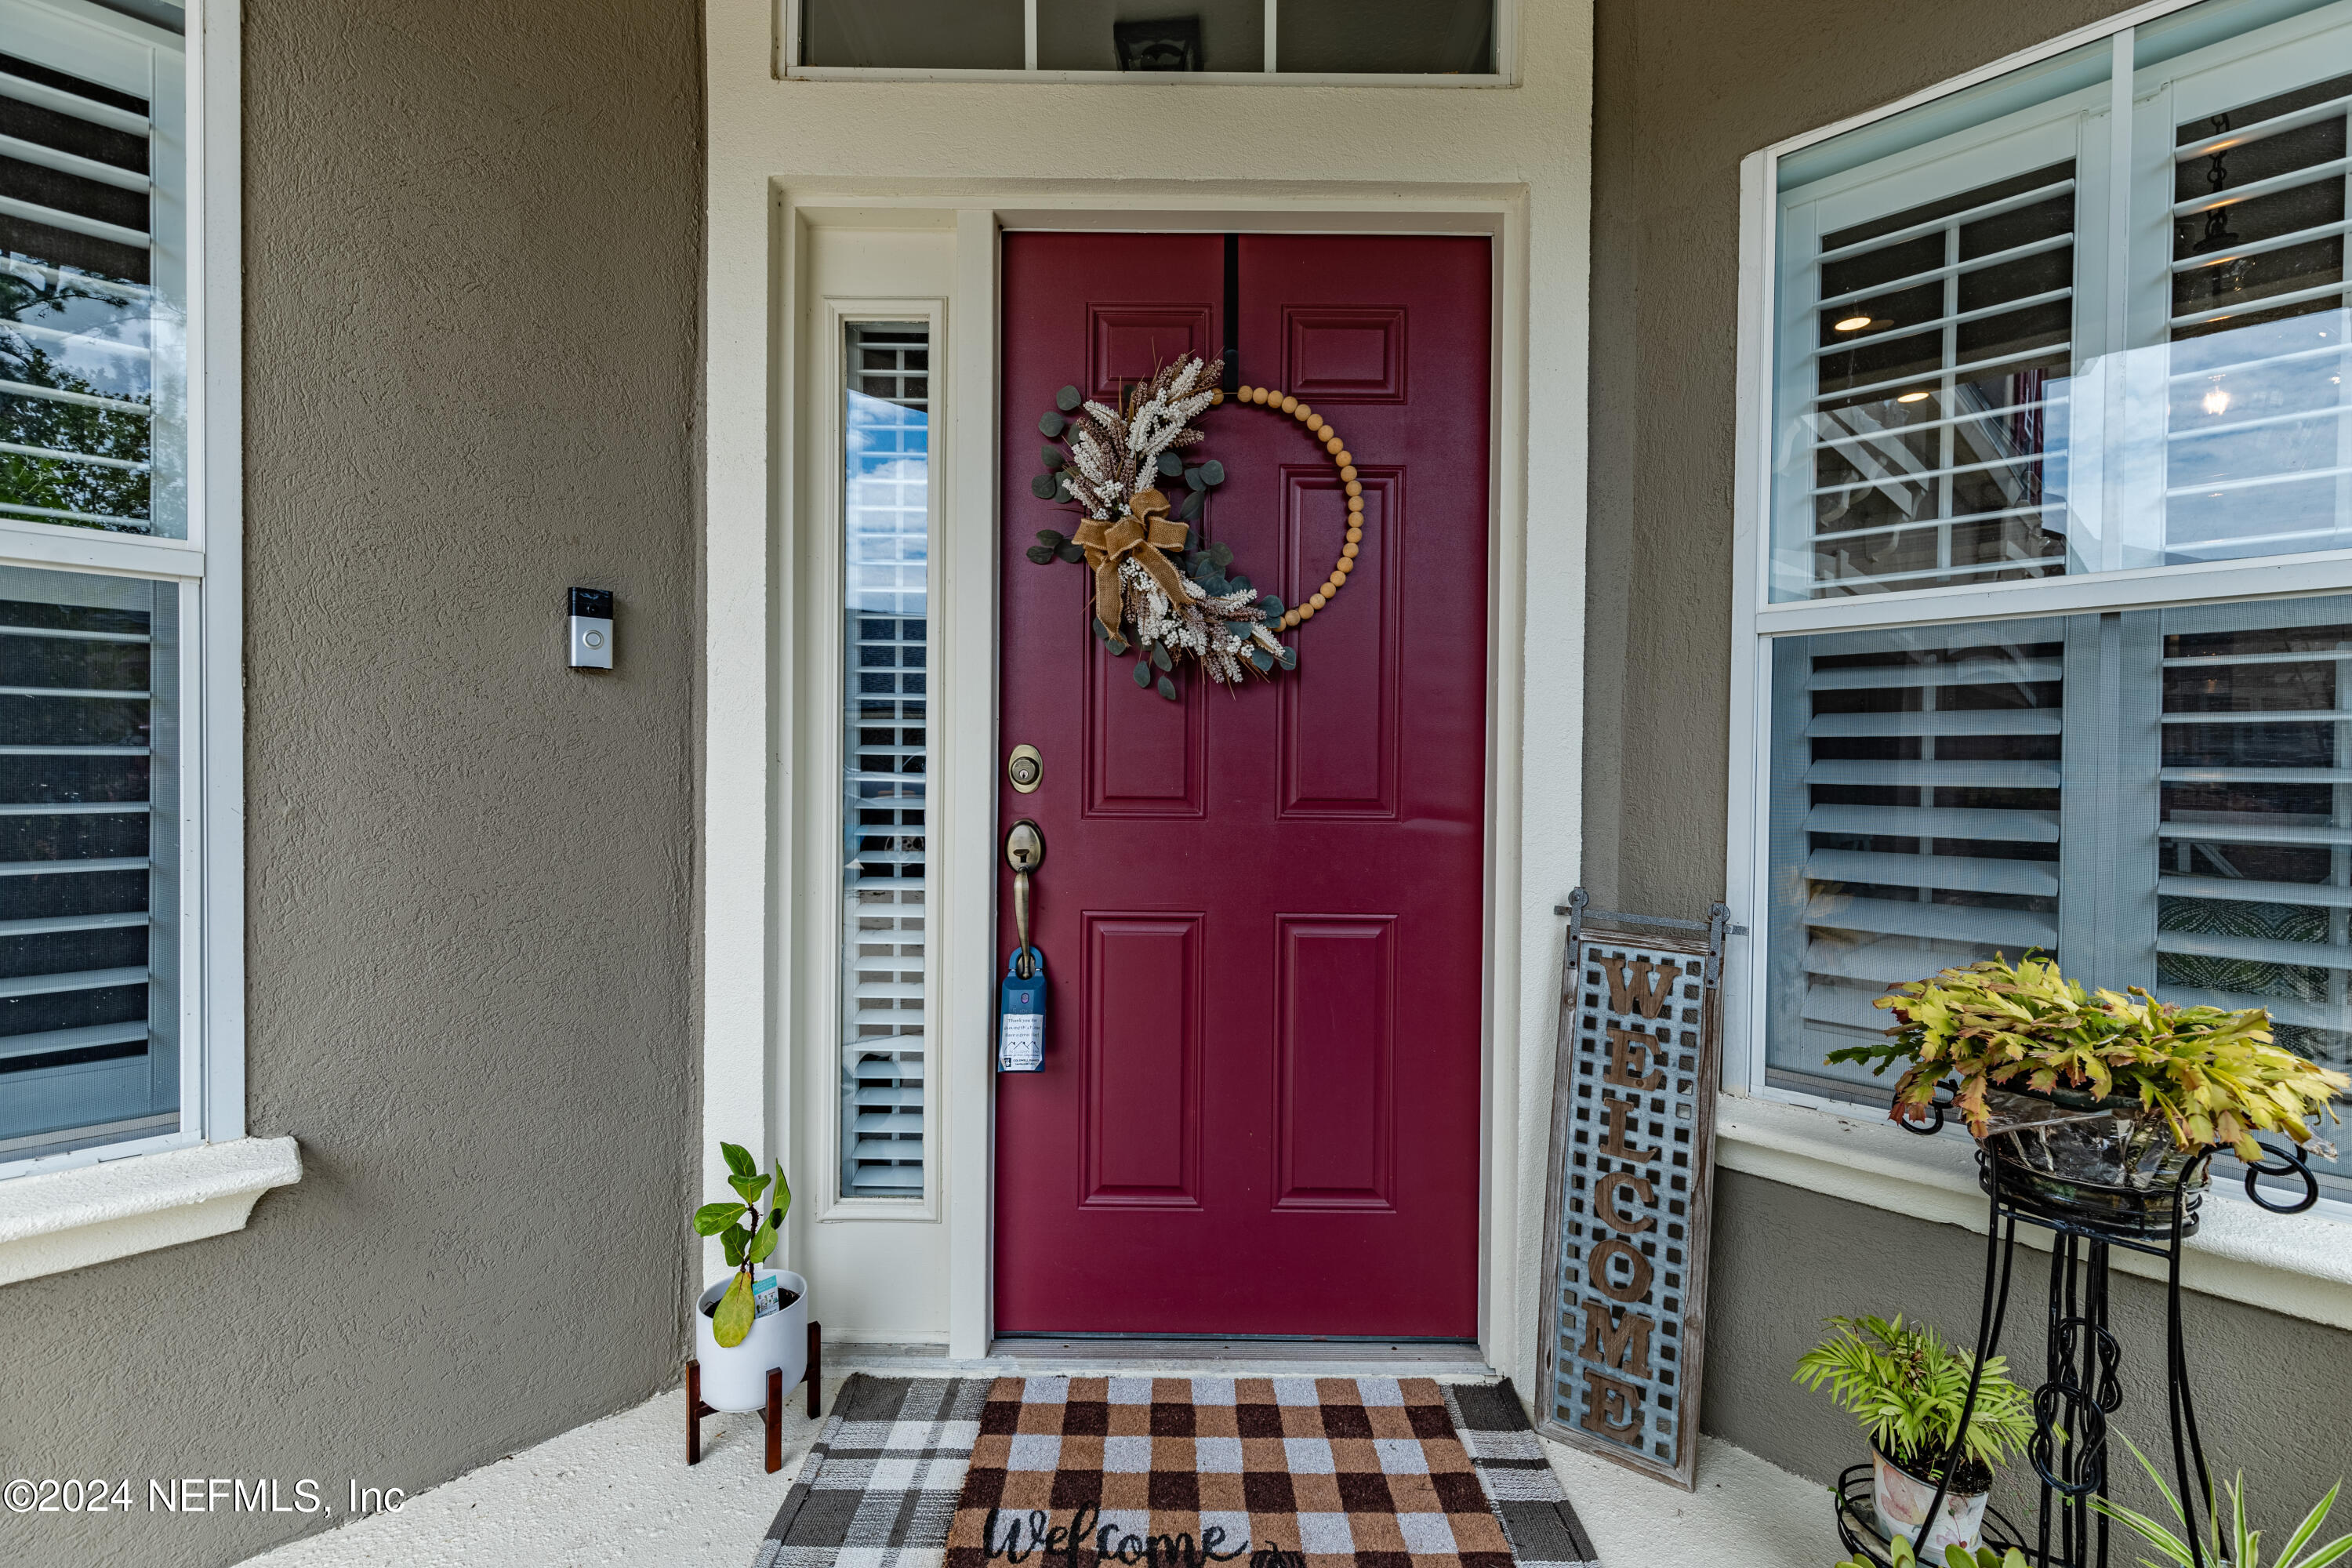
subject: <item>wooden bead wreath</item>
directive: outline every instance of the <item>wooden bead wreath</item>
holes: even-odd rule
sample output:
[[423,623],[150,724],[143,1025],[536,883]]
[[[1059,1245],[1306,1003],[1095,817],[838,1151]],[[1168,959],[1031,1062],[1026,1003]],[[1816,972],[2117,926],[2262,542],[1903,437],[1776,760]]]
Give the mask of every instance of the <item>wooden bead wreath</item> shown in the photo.
[[1349,517],[1345,541],[1334,568],[1326,582],[1303,604],[1285,610],[1277,626],[1282,629],[1293,628],[1325,607],[1345,584],[1354,569],[1362,539],[1362,488],[1353,456],[1335,429],[1306,403],[1276,389],[1244,385],[1237,390],[1238,401],[1289,414],[1319,441],[1335,464],[1345,487]]
[[[1362,540],[1362,489],[1352,455],[1334,427],[1298,398],[1270,388],[1241,386],[1238,401],[1291,415],[1331,457],[1346,491],[1349,528],[1331,574],[1300,605],[1286,606],[1237,574],[1228,576],[1234,552],[1223,542],[1192,549],[1190,526],[1226,474],[1220,461],[1189,465],[1178,452],[1206,438],[1190,421],[1225,398],[1216,385],[1223,366],[1193,357],[1172,363],[1128,392],[1117,407],[1085,399],[1075,386],[1065,386],[1039,424],[1041,435],[1067,443],[1041,449],[1045,468],[1031,486],[1039,499],[1075,504],[1088,515],[1073,534],[1041,530],[1027,556],[1035,563],[1084,563],[1094,576],[1093,630],[1115,656],[1137,648],[1136,684],[1175,700],[1174,662],[1194,658],[1214,682],[1228,684],[1296,667],[1297,653],[1273,634],[1297,627],[1329,605],[1354,569]],[[1157,486],[1161,479],[1183,481],[1174,503]]]

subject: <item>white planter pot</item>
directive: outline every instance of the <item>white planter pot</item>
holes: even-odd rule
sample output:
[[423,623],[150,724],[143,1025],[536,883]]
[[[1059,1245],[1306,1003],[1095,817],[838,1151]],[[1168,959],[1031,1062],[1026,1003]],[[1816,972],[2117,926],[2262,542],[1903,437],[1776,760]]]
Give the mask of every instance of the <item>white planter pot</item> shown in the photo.
[[[1891,1539],[1895,1533],[1914,1542],[1937,1490],[1936,1480],[1915,1476],[1874,1449],[1874,1500],[1879,1529]],[[1946,1497],[1940,1514],[1924,1542],[1918,1542],[1921,1563],[1941,1563],[1947,1548],[1955,1544],[1971,1552],[1978,1546],[1990,1493],[1965,1495],[1956,1489]]]
[[719,1345],[709,1310],[721,1299],[733,1277],[730,1273],[703,1291],[693,1314],[701,1399],[716,1411],[746,1412],[764,1409],[768,1395],[768,1372],[781,1368],[786,1396],[803,1378],[806,1361],[808,1317],[807,1282],[798,1274],[781,1269],[774,1271],[783,1289],[798,1293],[790,1306],[755,1320],[743,1343],[730,1348]]

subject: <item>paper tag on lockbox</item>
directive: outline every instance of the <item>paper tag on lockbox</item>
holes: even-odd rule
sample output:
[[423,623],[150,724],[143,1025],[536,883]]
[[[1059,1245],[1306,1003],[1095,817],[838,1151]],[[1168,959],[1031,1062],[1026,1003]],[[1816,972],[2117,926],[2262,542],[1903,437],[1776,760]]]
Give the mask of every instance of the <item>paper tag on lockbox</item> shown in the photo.
[[[1033,947],[1017,951],[1009,961],[1000,993],[1000,1034],[999,1069],[1003,1072],[1041,1072],[1045,1044],[1047,987],[1042,955]],[[1025,956],[1028,973],[1022,974]]]

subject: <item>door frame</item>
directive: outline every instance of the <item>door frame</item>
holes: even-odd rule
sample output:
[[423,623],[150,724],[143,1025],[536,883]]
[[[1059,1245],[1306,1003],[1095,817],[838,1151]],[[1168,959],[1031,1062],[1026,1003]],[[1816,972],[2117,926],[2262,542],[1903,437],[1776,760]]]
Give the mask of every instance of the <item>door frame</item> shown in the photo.
[[[1486,1362],[1506,1373],[1528,1370],[1540,1250],[1543,1083],[1530,1080],[1523,1022],[1549,1025],[1549,1008],[1531,1005],[1527,968],[1525,889],[1520,887],[1528,490],[1528,202],[1524,185],[1141,184],[1107,188],[1014,182],[909,184],[771,180],[767,341],[711,350],[705,407],[748,397],[766,405],[764,471],[720,474],[715,431],[706,491],[709,522],[705,792],[705,1143],[724,1137],[783,1155],[796,1184],[814,1195],[831,1185],[813,1165],[833,1141],[795,1135],[795,1080],[814,1052],[831,1059],[830,1007],[793,994],[793,976],[836,969],[829,865],[807,863],[833,779],[797,753],[796,695],[811,676],[789,623],[797,596],[792,569],[828,507],[803,505],[796,464],[823,403],[803,404],[802,366],[826,363],[798,340],[799,322],[835,313],[804,287],[811,238],[823,229],[927,230],[954,241],[944,309],[943,429],[935,426],[930,786],[927,822],[933,1005],[927,1078],[937,1117],[928,1209],[943,1230],[945,1348],[952,1359],[986,1355],[993,1333],[993,1055],[996,927],[1001,235],[1020,230],[1459,234],[1492,243],[1486,759],[1482,1001],[1478,1342]],[[719,580],[758,564],[765,613],[727,615]],[[837,1211],[794,1216],[795,1252],[812,1226],[908,1223]],[[767,725],[721,729],[719,714],[765,713]],[[757,498],[766,526],[727,512]],[[907,1339],[844,1323],[839,1337]]]

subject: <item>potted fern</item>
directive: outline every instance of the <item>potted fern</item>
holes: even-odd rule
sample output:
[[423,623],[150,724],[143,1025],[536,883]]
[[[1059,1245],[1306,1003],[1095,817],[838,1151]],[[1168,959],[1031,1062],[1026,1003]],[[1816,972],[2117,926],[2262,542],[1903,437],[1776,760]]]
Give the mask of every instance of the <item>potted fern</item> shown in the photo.
[[1814,1391],[1827,1390],[1835,1403],[1858,1419],[1872,1444],[1876,1527],[1888,1537],[1917,1542],[1947,1462],[1957,1463],[1941,1510],[1919,1548],[1931,1562],[1951,1546],[1975,1550],[1995,1471],[2023,1447],[2034,1427],[2030,1396],[2007,1376],[2004,1358],[1988,1358],[1964,1430],[1960,1422],[1976,1362],[1926,1326],[1906,1326],[1899,1313],[1891,1321],[1875,1317],[1830,1319],[1831,1336],[1799,1360],[1793,1380]]
[[[807,1356],[807,1281],[794,1272],[760,1268],[775,1248],[779,1230],[793,1200],[779,1161],[772,1178],[760,1173],[752,1157],[741,1146],[722,1142],[719,1148],[730,1172],[727,1181],[741,1201],[702,1205],[690,1218],[697,1234],[719,1239],[731,1272],[702,1291],[694,1319],[702,1398],[714,1411],[758,1411],[768,1404],[768,1371],[781,1367],[787,1389],[801,1382]],[[759,1205],[772,1182],[773,1195],[764,1214]]]
[[1876,1074],[1902,1063],[1893,1110],[1897,1121],[1925,1121],[1940,1084],[1953,1086],[1952,1108],[2000,1165],[2004,1186],[2028,1189],[2048,1205],[2089,1217],[2141,1220],[2163,1205],[2207,1152],[2226,1147],[2251,1163],[2266,1158],[2255,1132],[2282,1133],[2298,1144],[2313,1143],[2317,1117],[2340,1120],[2332,1102],[2352,1081],[2274,1045],[2265,1012],[2163,1004],[2140,988],[2091,991],[2063,975],[2054,961],[2030,955],[2014,966],[1997,957],[1895,986],[1875,1003],[1896,1020],[1884,1042],[1832,1051],[1830,1061],[1865,1064]]

